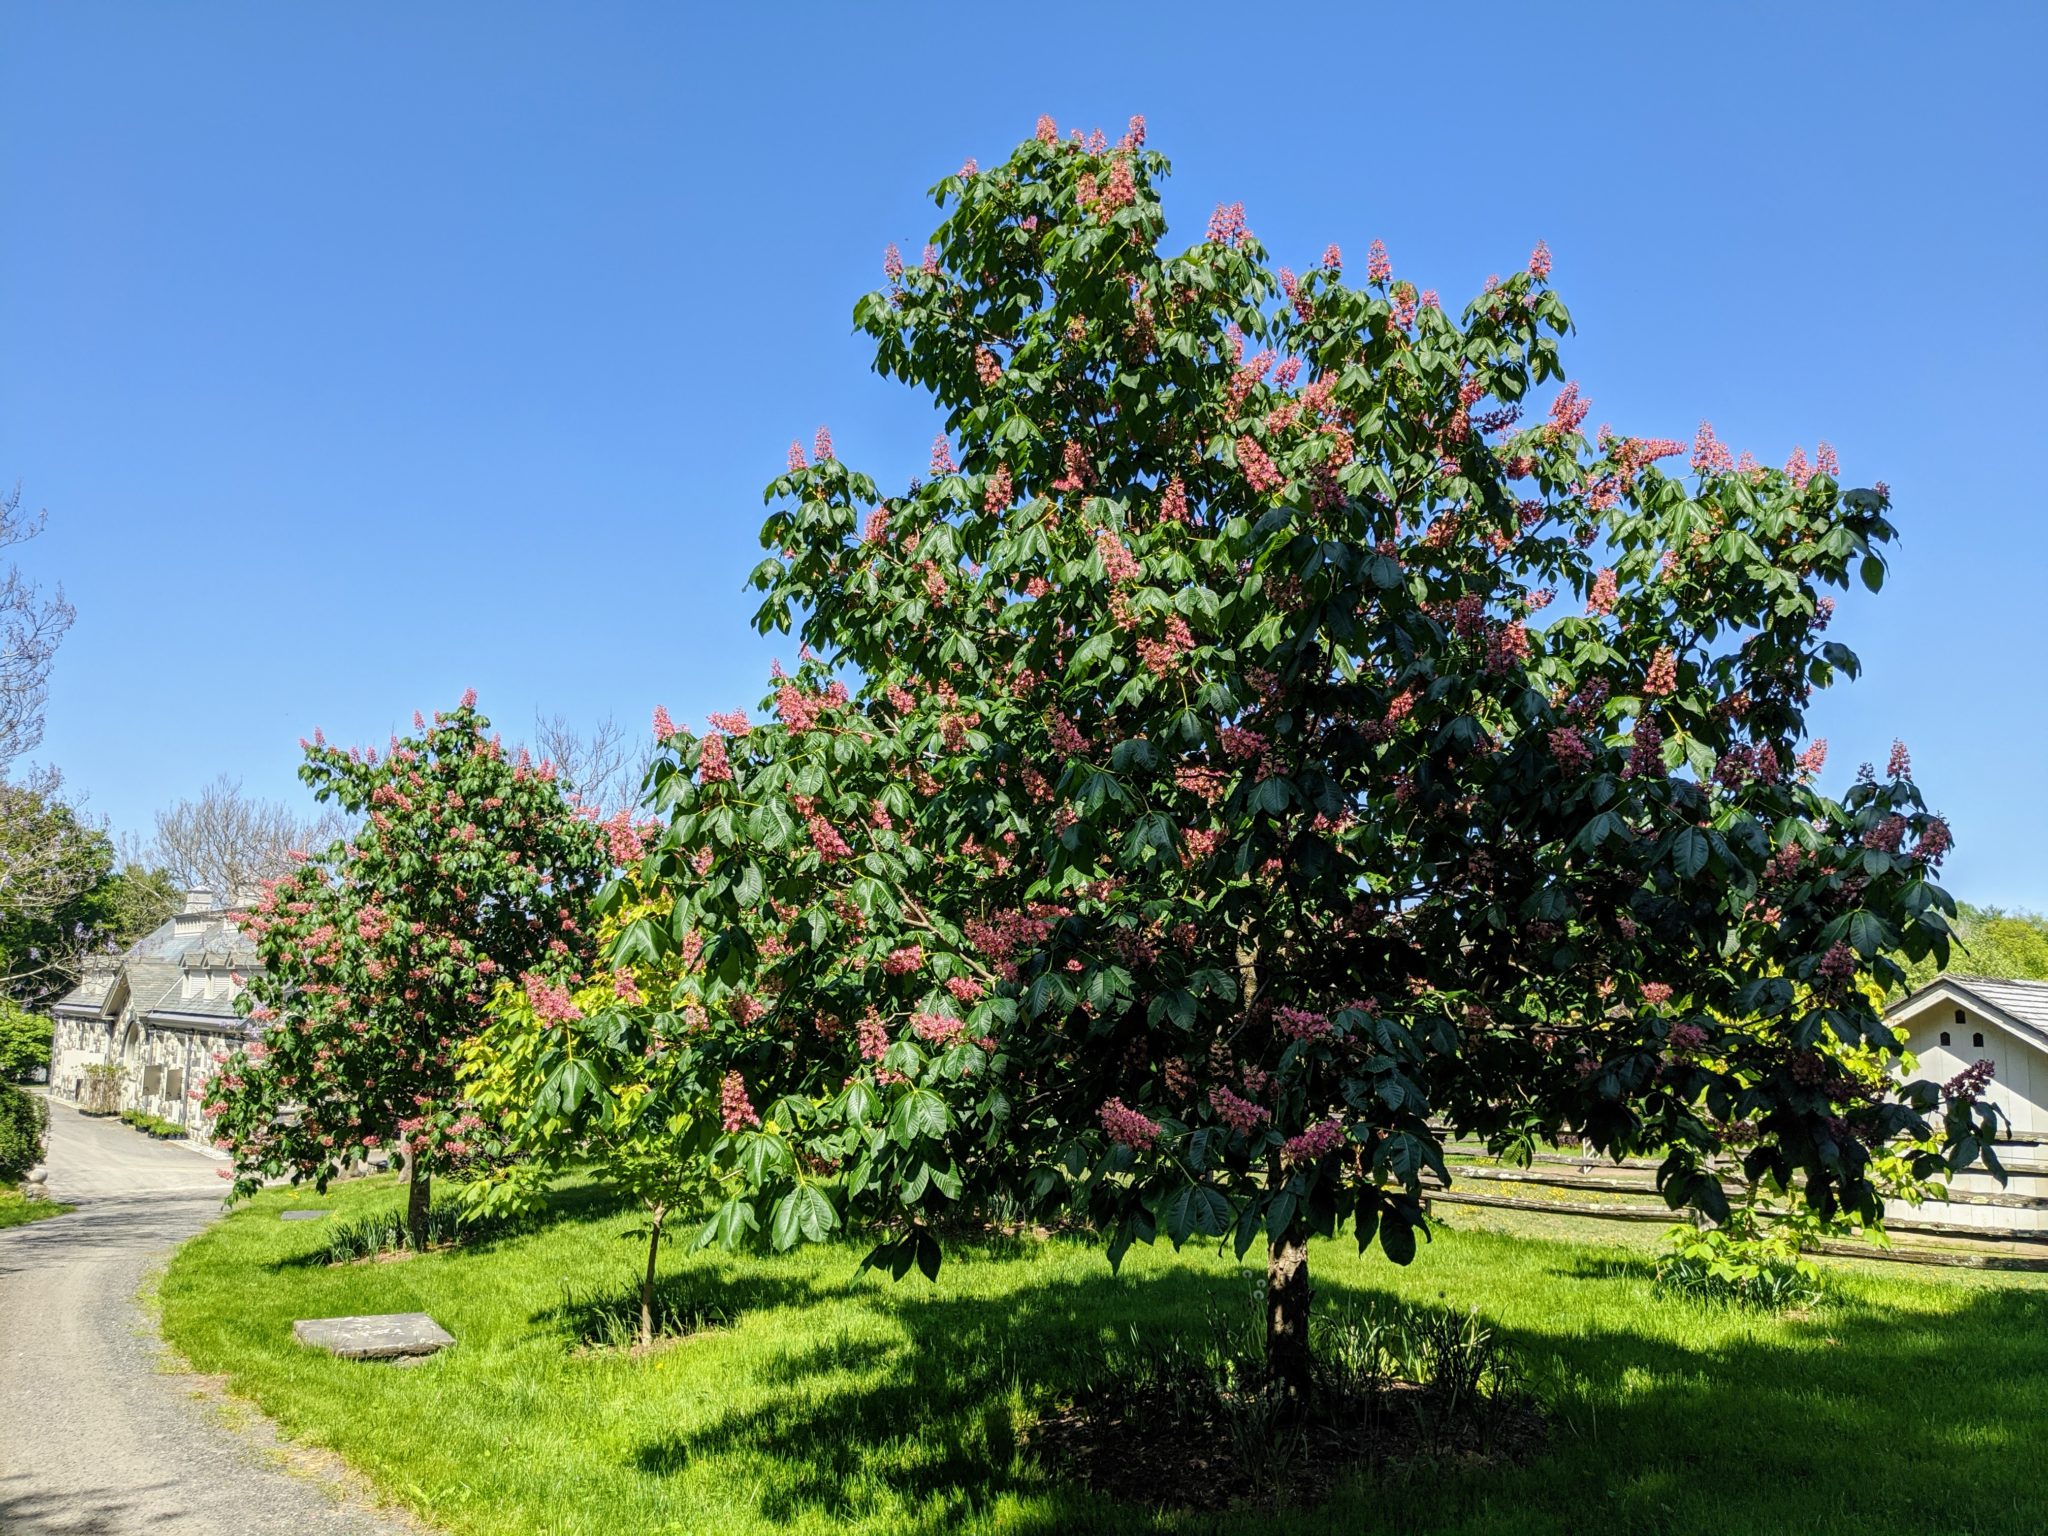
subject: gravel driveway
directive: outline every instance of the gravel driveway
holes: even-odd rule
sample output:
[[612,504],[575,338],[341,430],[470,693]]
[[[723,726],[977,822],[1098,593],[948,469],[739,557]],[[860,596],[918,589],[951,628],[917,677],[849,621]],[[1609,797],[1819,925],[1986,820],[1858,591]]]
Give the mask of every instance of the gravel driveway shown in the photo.
[[225,1183],[216,1173],[223,1165],[188,1147],[156,1142],[115,1122],[84,1118],[62,1102],[51,1103],[50,1192],[79,1206],[77,1212],[0,1232],[0,1531],[7,1536],[84,1536],[88,1533],[149,1533],[153,1536],[394,1536],[420,1527],[378,1517],[325,1482],[283,1471],[265,1453],[266,1434],[225,1428],[191,1377],[161,1371],[156,1333],[135,1300],[146,1271],[218,1215]]

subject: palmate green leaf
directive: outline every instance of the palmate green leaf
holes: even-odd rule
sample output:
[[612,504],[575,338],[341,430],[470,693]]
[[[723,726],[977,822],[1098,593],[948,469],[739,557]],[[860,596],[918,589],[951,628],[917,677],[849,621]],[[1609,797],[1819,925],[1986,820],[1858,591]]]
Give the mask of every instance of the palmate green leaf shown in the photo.
[[800,1182],[777,1202],[770,1220],[770,1241],[776,1251],[786,1251],[801,1241],[822,1242],[838,1225],[838,1214],[825,1194],[815,1185]]

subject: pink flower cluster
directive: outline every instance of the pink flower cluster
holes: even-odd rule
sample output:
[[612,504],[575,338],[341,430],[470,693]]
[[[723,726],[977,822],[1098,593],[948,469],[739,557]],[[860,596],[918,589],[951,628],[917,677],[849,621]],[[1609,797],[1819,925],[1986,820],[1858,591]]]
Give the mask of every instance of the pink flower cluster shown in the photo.
[[1305,1165],[1319,1160],[1340,1148],[1344,1142],[1344,1131],[1341,1121],[1330,1117],[1314,1125],[1284,1143],[1282,1150],[1284,1160],[1294,1165]]
[[1107,577],[1112,582],[1136,580],[1142,576],[1142,567],[1130,550],[1113,531],[1106,527],[1096,530],[1095,544]]
[[1391,262],[1383,242],[1376,238],[1370,244],[1368,253],[1367,276],[1370,283],[1383,284],[1390,280],[1392,273]]
[[1944,1085],[1944,1094],[1951,1100],[1973,1101],[1982,1095],[1994,1079],[1996,1066],[1990,1059],[1980,1059]]
[[1238,465],[1249,487],[1254,493],[1263,495],[1281,488],[1286,481],[1263,448],[1249,435],[1237,438],[1235,448]]
[[1576,381],[1568,383],[1553,401],[1549,415],[1551,426],[1560,434],[1576,432],[1590,413],[1590,401],[1583,397]]
[[1540,281],[1548,279],[1552,268],[1552,258],[1546,242],[1540,240],[1529,257],[1528,270],[1532,277]]
[[1727,447],[1717,440],[1712,423],[1703,420],[1697,429],[1691,461],[1691,467],[1702,474],[1723,475],[1733,472],[1733,459]]
[[1643,687],[1643,695],[1647,698],[1661,697],[1673,693],[1677,686],[1676,655],[1671,647],[1662,647],[1656,653],[1649,667]]
[[537,973],[527,972],[522,979],[526,995],[537,1016],[546,1021],[564,1023],[576,1021],[583,1017],[564,987],[550,983]]
[[1270,1113],[1266,1108],[1238,1095],[1227,1088],[1219,1086],[1211,1089],[1209,1100],[1212,1108],[1223,1123],[1234,1130],[1250,1133],[1270,1120]]
[[1126,1106],[1120,1098],[1111,1098],[1100,1107],[1099,1119],[1110,1141],[1141,1150],[1151,1148],[1161,1136],[1163,1128],[1159,1123]]
[[1895,739],[1891,749],[1887,770],[1887,777],[1893,779],[1911,778],[1910,754],[1902,740]]
[[736,1071],[727,1071],[721,1081],[720,1104],[722,1125],[726,1133],[735,1134],[746,1129],[759,1127],[762,1122],[751,1103],[741,1074]]
[[1672,995],[1672,989],[1669,984],[1658,982],[1647,982],[1640,985],[1639,990],[1644,1002],[1651,1006],[1660,1006],[1667,1002]]
[[853,851],[837,828],[821,814],[814,814],[808,818],[807,829],[812,845],[825,863],[832,863],[851,857]]
[[862,1018],[857,1027],[858,1050],[862,1059],[871,1062],[879,1062],[886,1053],[891,1042],[887,1029],[879,1017],[871,1011]]
[[1244,207],[1241,201],[1226,205],[1219,203],[1210,217],[1206,237],[1207,241],[1234,247],[1242,242],[1249,234],[1246,224]]
[[1047,719],[1051,747],[1064,758],[1086,754],[1089,746],[1088,740],[1071,719],[1062,712],[1055,710]]
[[943,433],[934,438],[931,455],[930,472],[934,478],[956,474],[957,468],[948,442]]
[[1092,482],[1093,476],[1084,445],[1070,440],[1061,446],[1062,474],[1051,483],[1051,489],[1061,492],[1083,491]]
[[1179,614],[1169,614],[1163,638],[1140,637],[1136,643],[1141,662],[1155,675],[1163,677],[1170,673],[1180,657],[1193,648],[1194,641],[1190,628]]
[[1303,1040],[1324,1036],[1333,1032],[1334,1026],[1327,1015],[1291,1006],[1276,1008],[1274,1015],[1276,1025],[1281,1033],[1294,1040]]
[[1611,568],[1601,568],[1597,574],[1588,595],[1586,610],[1588,614],[1604,616],[1612,613],[1618,598],[1618,594],[1615,571]]
[[1699,1026],[1688,1022],[1682,1022],[1671,1025],[1666,1038],[1674,1054],[1687,1055],[1697,1051],[1706,1044],[1708,1037],[1705,1030]]
[[1183,482],[1179,477],[1174,477],[1167,485],[1161,499],[1160,518],[1162,522],[1186,524],[1191,520],[1187,495]]
[[910,974],[922,969],[925,963],[925,952],[921,944],[912,944],[894,949],[882,960],[882,968],[885,974],[894,975]]
[[1580,731],[1566,727],[1553,730],[1548,735],[1548,746],[1553,758],[1567,774],[1583,773],[1592,763],[1594,754],[1584,734]]
[[947,1048],[959,1042],[965,1036],[965,1023],[957,1017],[918,1010],[911,1015],[911,1029],[920,1039],[938,1048]]
[[1014,503],[1015,498],[1011,473],[1007,465],[999,465],[986,481],[983,498],[983,505],[986,513],[993,516],[1008,510]]
[[703,739],[699,764],[699,780],[704,784],[734,782],[734,774],[729,761],[724,737],[714,731]]
[[1656,778],[1665,776],[1665,767],[1662,756],[1663,739],[1661,729],[1653,718],[1643,716],[1636,724],[1628,758],[1623,771],[1623,778],[1642,777]]
[[1915,848],[1915,857],[1930,868],[1937,868],[1953,845],[1952,834],[1945,820],[1935,818],[1930,820],[1926,828],[1922,833]]

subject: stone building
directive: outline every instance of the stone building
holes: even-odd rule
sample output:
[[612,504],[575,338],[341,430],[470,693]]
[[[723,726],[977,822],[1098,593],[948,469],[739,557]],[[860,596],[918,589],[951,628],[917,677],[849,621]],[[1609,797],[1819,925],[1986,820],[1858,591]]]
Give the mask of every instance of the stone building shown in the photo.
[[193,890],[187,896],[184,910],[121,955],[89,965],[78,986],[55,1004],[50,1093],[76,1102],[87,1092],[89,1066],[106,1063],[120,1067],[117,1107],[138,1109],[182,1125],[196,1138],[203,1128],[198,1106],[205,1083],[220,1067],[215,1058],[249,1041],[252,1033],[233,1005],[245,977],[261,965],[253,944],[239,930],[236,911],[222,909],[208,890]]

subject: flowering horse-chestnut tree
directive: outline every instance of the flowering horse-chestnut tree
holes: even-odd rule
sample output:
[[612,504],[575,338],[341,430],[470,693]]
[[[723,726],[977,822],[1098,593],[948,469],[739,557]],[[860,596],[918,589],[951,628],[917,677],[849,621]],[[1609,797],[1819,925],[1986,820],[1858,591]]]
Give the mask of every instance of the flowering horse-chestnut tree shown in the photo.
[[415,720],[416,734],[392,740],[386,754],[307,742],[300,775],[316,795],[356,820],[351,834],[270,885],[243,925],[266,965],[248,980],[243,1006],[261,1033],[209,1083],[206,1107],[237,1165],[236,1194],[252,1193],[267,1176],[326,1181],[370,1150],[388,1146],[404,1157],[409,1172],[408,1233],[414,1247],[424,1246],[431,1174],[461,1164],[479,1123],[456,1089],[455,1048],[481,1026],[497,980],[539,967],[574,966],[593,949],[585,923],[590,898],[611,866],[604,832],[573,805],[548,765],[506,755],[471,694],[450,714]]
[[[1113,1262],[1133,1241],[1267,1243],[1270,1367],[1292,1389],[1308,1379],[1306,1239],[1344,1226],[1402,1263],[1415,1253],[1426,1174],[1446,1183],[1446,1126],[1513,1153],[1566,1133],[1614,1155],[1659,1151],[1666,1198],[1720,1217],[1726,1204],[1709,1160],[1727,1149],[1822,1212],[1881,1216],[1872,1149],[1930,1139],[1931,1084],[1890,1097],[1840,1065],[1846,1051],[1898,1049],[1860,982],[1895,983],[1903,957],[1944,952],[1951,902],[1931,876],[1949,842],[1898,755],[1840,800],[1821,793],[1806,706],[1858,661],[1826,633],[1834,588],[1882,581],[1889,493],[1846,486],[1826,446],[1777,470],[1734,457],[1704,425],[1691,444],[1585,427],[1592,406],[1559,359],[1569,321],[1543,248],[1455,315],[1396,271],[1385,250],[1276,270],[1233,204],[1186,250],[1168,250],[1156,186],[1167,168],[1135,122],[1119,144],[1041,129],[1002,165],[940,182],[943,222],[917,264],[887,253],[886,284],[855,307],[881,372],[929,394],[946,421],[925,479],[886,497],[821,439],[769,487],[761,626],[797,629],[806,650],[763,723],[719,716],[701,739],[660,719],[652,801],[670,823],[619,888],[667,911],[625,925],[614,957],[629,965],[688,948],[683,979],[646,1006],[675,1013],[727,1095],[720,1160],[734,1187],[704,1237],[815,1238],[853,1216],[895,1224],[876,1258],[935,1270],[934,1222],[1001,1197],[1063,1205],[1107,1234]],[[1944,1124],[1956,1160],[1975,1156],[1971,1102],[1956,1099]]]

